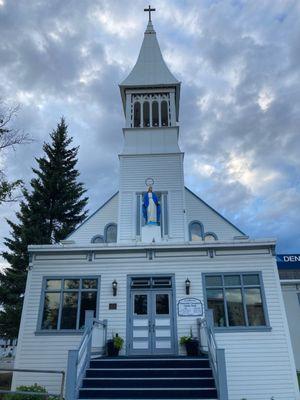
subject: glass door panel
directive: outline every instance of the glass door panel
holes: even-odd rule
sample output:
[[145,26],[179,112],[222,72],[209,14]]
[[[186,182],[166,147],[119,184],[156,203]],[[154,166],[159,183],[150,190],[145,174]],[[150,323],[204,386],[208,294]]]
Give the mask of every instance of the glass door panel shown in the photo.
[[172,311],[172,291],[156,291],[152,293],[153,303],[153,321],[154,325],[153,332],[153,354],[157,353],[166,354],[174,352],[174,331]]
[[132,348],[132,352],[144,353],[148,354],[151,350],[151,338],[149,334],[150,320],[150,314],[149,293],[141,292],[133,292],[132,297],[132,327],[131,331],[132,333],[131,338]]
[[161,354],[174,354],[175,349],[174,332],[174,317],[172,313],[172,291],[164,289],[151,290],[131,290],[131,316],[129,319],[129,332],[130,342],[129,346],[130,354],[137,355],[150,354],[148,355]]

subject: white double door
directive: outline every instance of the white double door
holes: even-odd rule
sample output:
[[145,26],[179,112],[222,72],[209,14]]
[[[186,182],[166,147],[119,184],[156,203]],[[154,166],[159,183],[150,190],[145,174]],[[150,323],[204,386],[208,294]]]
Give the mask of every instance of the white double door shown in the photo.
[[173,309],[172,290],[131,290],[131,302],[129,322],[129,354],[138,355],[174,354],[175,350],[174,331],[174,322]]

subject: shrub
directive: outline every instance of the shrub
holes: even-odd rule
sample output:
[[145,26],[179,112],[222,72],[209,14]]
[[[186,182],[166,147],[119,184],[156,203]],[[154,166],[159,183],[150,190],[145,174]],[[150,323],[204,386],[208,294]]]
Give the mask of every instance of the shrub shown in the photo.
[[[13,394],[6,394],[3,398],[3,400],[43,400],[47,399],[48,400],[53,400],[56,398],[52,396],[47,397],[42,395],[40,396],[27,394],[29,395],[21,394],[17,394],[11,393]],[[46,389],[43,387],[35,383],[34,385],[28,386],[20,386],[16,388],[17,391],[30,392],[43,393],[47,393]]]
[[182,336],[180,339],[180,345],[184,345],[188,342],[192,340],[192,337],[188,336]]
[[182,336],[180,339],[180,345],[185,345],[187,342],[197,339],[197,338],[193,336],[192,327],[190,329],[190,335],[188,336]]
[[124,342],[123,338],[122,338],[117,334],[116,334],[113,339],[115,348],[119,349],[119,351],[122,347]]

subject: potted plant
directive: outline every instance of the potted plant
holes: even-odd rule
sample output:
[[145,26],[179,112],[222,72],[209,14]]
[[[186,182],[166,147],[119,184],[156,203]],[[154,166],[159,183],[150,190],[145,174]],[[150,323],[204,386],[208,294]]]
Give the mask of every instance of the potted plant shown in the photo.
[[119,352],[123,345],[124,341],[118,334],[114,334],[112,338],[107,341],[107,355],[112,357],[120,355],[119,354]]
[[198,338],[194,337],[192,331],[192,329],[190,329],[190,335],[188,336],[182,336],[180,339],[180,345],[184,345],[186,349],[187,356],[197,356],[199,352],[199,342]]

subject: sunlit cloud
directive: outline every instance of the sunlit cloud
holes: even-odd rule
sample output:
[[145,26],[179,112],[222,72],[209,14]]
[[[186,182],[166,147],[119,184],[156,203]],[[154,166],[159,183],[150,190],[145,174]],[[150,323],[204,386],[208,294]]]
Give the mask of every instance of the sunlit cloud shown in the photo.
[[34,100],[34,96],[35,98],[34,92],[24,91],[21,90],[16,93],[16,101],[24,106],[26,106],[31,105]]
[[200,176],[211,177],[215,171],[216,170],[214,166],[212,165],[207,164],[199,162],[198,160],[194,160],[193,164],[193,168],[199,175]]
[[230,154],[228,162],[226,166],[229,179],[229,183],[230,182],[238,181],[250,190],[256,195],[260,195],[262,190],[265,189],[266,185],[272,184],[280,179],[280,173],[276,171],[264,169],[260,167],[253,167],[253,161],[249,158],[232,153]]
[[195,35],[201,35],[202,29],[199,19],[199,12],[201,9],[200,7],[192,6],[190,5],[183,10],[178,6],[174,5],[173,4],[171,8],[169,1],[164,1],[159,4],[159,17],[164,21],[168,21],[174,28],[178,30],[182,30],[184,34]]
[[274,95],[271,90],[272,89],[264,88],[259,92],[259,94],[257,102],[260,107],[262,111],[267,111],[270,106],[276,97]]
[[119,36],[120,38],[133,36],[136,33],[138,25],[136,18],[122,18],[122,15],[118,19],[110,10],[105,10],[101,7],[95,7],[95,9],[90,13],[90,17],[95,20],[99,22],[106,32],[110,34]]

